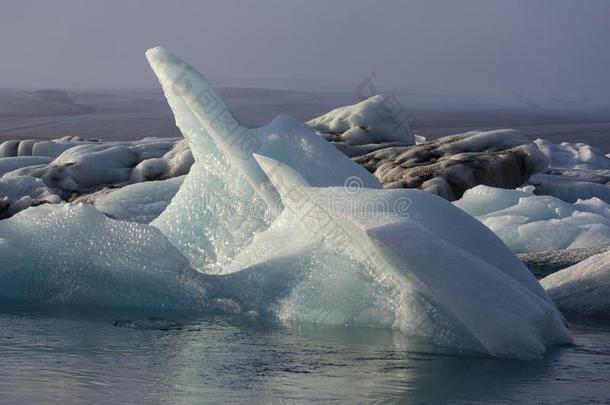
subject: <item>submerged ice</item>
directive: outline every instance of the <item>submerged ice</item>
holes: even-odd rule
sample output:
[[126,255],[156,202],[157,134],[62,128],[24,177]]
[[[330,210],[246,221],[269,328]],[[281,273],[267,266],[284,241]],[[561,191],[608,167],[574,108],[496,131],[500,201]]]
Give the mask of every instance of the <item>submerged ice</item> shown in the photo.
[[[65,204],[30,208],[0,223],[1,298],[47,303],[84,304],[228,311],[234,313],[252,311],[287,320],[397,328],[406,333],[427,337],[440,345],[509,357],[528,358],[541,356],[550,346],[572,341],[563,319],[538,282],[503,242],[481,223],[442,198],[420,190],[384,190],[372,175],[349,159],[311,129],[288,117],[279,117],[264,127],[253,129],[241,127],[207,81],[196,70],[159,47],[146,54],[161,83],[179,126],[193,153],[195,163],[166,209],[150,225],[146,223],[160,208],[145,199],[153,186],[130,186],[124,193],[142,208],[142,217],[120,205],[124,198],[114,192],[99,199],[97,207],[124,221],[109,218],[88,204]],[[173,194],[166,183],[157,192]]]

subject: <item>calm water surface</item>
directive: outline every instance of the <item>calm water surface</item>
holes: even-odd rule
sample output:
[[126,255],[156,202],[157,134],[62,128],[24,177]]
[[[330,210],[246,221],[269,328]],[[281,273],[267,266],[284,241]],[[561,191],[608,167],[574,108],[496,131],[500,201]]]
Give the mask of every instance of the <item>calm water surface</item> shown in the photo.
[[304,401],[438,403],[610,403],[610,323],[571,323],[577,345],[557,349],[538,361],[519,361],[442,353],[423,342],[386,330],[305,325],[261,325],[253,322],[179,315],[109,312],[100,312],[92,309],[40,308],[0,304],[0,404],[58,403],[117,403],[176,404],[238,402],[299,402]]

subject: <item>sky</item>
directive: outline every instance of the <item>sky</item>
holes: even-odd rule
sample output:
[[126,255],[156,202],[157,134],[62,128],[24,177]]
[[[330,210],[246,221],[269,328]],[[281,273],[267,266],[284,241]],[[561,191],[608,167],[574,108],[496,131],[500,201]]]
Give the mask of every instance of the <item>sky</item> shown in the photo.
[[345,89],[354,88],[374,71],[381,86],[390,89],[413,89],[451,94],[523,94],[533,97],[610,97],[610,0],[518,0],[508,1],[480,0],[443,1],[285,0],[220,1],[98,0],[0,0],[0,88],[149,88],[158,86],[143,56],[148,47],[162,45],[191,63],[214,82],[248,86]]

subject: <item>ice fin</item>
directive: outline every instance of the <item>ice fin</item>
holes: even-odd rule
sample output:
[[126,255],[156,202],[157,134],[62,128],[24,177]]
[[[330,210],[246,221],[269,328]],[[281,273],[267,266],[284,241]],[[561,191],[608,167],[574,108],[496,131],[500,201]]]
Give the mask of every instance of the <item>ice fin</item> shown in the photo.
[[[262,142],[255,131],[242,126],[232,114],[226,105],[204,76],[185,62],[161,47],[157,47],[147,50],[146,55],[153,70],[159,79],[167,97],[178,98],[198,120],[207,134],[231,166],[236,168],[245,178],[254,191],[265,203],[274,216],[281,212],[281,205],[278,204],[279,198],[275,190],[266,186],[266,177],[253,158],[252,153],[259,148]],[[177,116],[184,111],[173,108],[174,114]],[[197,143],[197,139],[188,139],[192,143]]]
[[309,183],[297,172],[292,168],[276,160],[258,154],[254,154],[254,157],[273,185],[283,198],[293,187],[310,187]]

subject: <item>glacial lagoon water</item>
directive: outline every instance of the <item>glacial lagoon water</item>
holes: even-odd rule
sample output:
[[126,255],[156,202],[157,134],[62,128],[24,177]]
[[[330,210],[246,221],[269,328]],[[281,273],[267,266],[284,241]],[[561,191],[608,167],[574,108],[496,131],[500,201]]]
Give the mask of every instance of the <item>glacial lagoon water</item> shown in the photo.
[[543,359],[528,361],[509,360],[443,351],[422,341],[389,330],[305,324],[262,324],[258,321],[177,314],[111,311],[88,308],[0,304],[0,404],[72,403],[115,403],[180,404],[245,402],[266,403],[311,401],[361,403],[377,402],[426,403],[604,403],[610,402],[610,325],[602,323],[571,321],[576,345],[553,349]]

